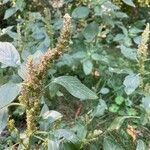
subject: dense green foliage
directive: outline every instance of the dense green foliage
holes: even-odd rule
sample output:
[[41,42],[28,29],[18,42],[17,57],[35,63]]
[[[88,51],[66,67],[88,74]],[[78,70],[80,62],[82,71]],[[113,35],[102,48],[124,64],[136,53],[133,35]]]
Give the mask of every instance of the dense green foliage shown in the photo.
[[149,44],[150,0],[48,0],[0,0],[0,87],[0,150],[7,149],[30,150],[28,149],[51,150],[98,150],[102,149],[107,150],[150,150],[150,58]]

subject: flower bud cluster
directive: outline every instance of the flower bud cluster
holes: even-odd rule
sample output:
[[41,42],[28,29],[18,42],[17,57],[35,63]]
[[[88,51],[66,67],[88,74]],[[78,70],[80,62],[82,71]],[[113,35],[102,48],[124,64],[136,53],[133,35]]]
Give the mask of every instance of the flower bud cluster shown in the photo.
[[69,44],[71,32],[71,18],[67,13],[64,17],[64,22],[63,27],[61,31],[60,36],[57,43],[55,48],[51,49],[47,49],[49,50],[44,54],[41,57],[39,64],[34,64],[32,58],[29,58],[27,64],[27,76],[25,80],[22,85],[22,89],[21,94],[19,97],[19,99],[20,103],[24,105],[26,109],[26,118],[27,128],[26,132],[28,136],[30,138],[37,129],[37,118],[40,112],[40,101],[43,94],[43,90],[45,76],[48,68],[51,63],[61,55]]
[[[141,43],[139,44],[137,52],[138,56],[138,61],[139,71],[140,75],[144,78],[145,73],[146,75],[145,68],[145,61],[147,60],[148,54],[148,46],[147,42],[148,44],[150,29],[149,25],[148,23],[145,29],[142,34],[141,41]],[[143,85],[143,81],[141,81],[141,87],[145,86]]]

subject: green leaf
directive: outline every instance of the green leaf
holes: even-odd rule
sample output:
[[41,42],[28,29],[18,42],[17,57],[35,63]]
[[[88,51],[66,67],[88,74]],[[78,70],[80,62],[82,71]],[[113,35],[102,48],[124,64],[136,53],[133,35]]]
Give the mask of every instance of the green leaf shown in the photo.
[[141,42],[141,36],[138,36],[133,38],[134,41],[138,46]]
[[51,84],[50,82],[49,88],[50,96],[52,97],[56,96],[58,91],[59,91],[59,85],[56,84],[52,82]]
[[113,41],[118,42],[122,42],[124,40],[125,36],[124,34],[119,33],[117,34],[116,35],[113,39]]
[[44,117],[43,116],[47,111],[49,111],[49,108],[45,103],[42,108],[40,113],[40,117]]
[[125,79],[123,83],[125,87],[124,89],[127,95],[129,95],[133,93],[138,87],[140,84],[140,79],[139,75],[135,74],[129,74],[129,75],[125,77]]
[[83,70],[85,74],[85,75],[89,75],[92,71],[93,67],[93,64],[91,60],[87,60],[83,62]]
[[77,137],[73,132],[66,129],[57,129],[59,130],[55,130],[54,133],[55,137],[57,137],[59,139],[63,138],[65,141],[75,143],[79,140],[78,139]]
[[127,110],[126,110],[128,115],[130,116],[134,116],[138,114],[136,110],[137,109],[131,108],[127,108]]
[[55,78],[53,82],[54,82],[64,87],[69,93],[75,97],[76,97],[82,100],[91,99],[96,99],[98,98],[96,94],[80,82],[76,77],[68,76],[60,76],[62,77]]
[[125,120],[125,119],[132,118],[140,119],[140,117],[136,116],[125,116],[121,117],[118,117],[113,120],[115,121],[113,121],[108,129],[108,131],[119,130]]
[[21,64],[18,69],[18,74],[24,81],[26,79],[28,74],[27,70],[27,66],[25,64]]
[[97,117],[102,116],[107,108],[107,106],[104,100],[100,100],[98,105],[97,106],[94,110],[92,114],[93,117]]
[[118,130],[121,126],[126,118],[127,117],[118,117],[113,120],[115,121],[113,121],[108,129],[110,131],[114,130]]
[[124,98],[121,96],[117,96],[115,99],[116,104],[120,105],[124,102]]
[[43,30],[40,28],[36,28],[34,32],[32,33],[32,37],[36,40],[41,40],[45,38],[45,34]]
[[106,56],[97,54],[98,53],[93,53],[91,56],[92,59],[96,61],[99,61],[103,63],[108,64],[109,62],[109,60]]
[[103,147],[104,150],[123,150],[123,148],[113,140],[109,138],[104,138]]
[[133,49],[126,47],[122,45],[121,45],[120,49],[121,47],[121,53],[127,58],[133,60],[137,60],[137,53],[135,49]]
[[17,97],[21,90],[21,84],[7,83],[3,85],[0,87],[0,109],[4,107],[9,104]]
[[0,42],[0,62],[7,66],[11,66],[16,67],[19,65],[20,65],[21,61],[20,63],[20,56],[18,52],[14,46],[10,43],[6,42]]
[[117,18],[128,18],[128,15],[125,13],[117,11],[115,14]]
[[104,58],[102,56],[97,53],[93,53],[91,56],[92,59],[96,61],[100,61],[102,59],[100,58]]
[[16,8],[21,11],[23,11],[25,6],[26,5],[24,0],[17,0],[16,3]]
[[141,140],[140,139],[137,141],[137,145],[136,150],[148,150],[145,143]]
[[118,112],[119,108],[119,106],[115,104],[113,104],[109,107],[109,111],[114,113]]
[[4,109],[0,109],[0,135],[2,131],[3,131],[7,124],[8,115],[8,111],[7,108],[2,108]]
[[[127,48],[133,45],[132,43],[132,39],[130,37],[126,36],[123,41],[125,47],[126,45]],[[132,50],[130,50],[129,53],[131,53],[131,54],[130,55],[133,53],[136,53],[137,52],[135,48],[132,48]],[[133,51],[132,53],[130,52],[131,51]],[[127,51],[127,50],[126,49],[126,51]],[[133,54],[133,55],[134,55],[135,54]]]
[[16,7],[12,7],[12,8],[7,9],[4,16],[4,19],[7,19],[17,12],[18,9]]
[[86,138],[88,130],[87,132],[87,130],[86,126],[85,126],[81,124],[77,124],[73,127],[72,131],[73,129],[74,133],[76,133],[77,136],[80,141],[82,141]]
[[83,59],[87,57],[87,53],[83,51],[79,51],[74,54],[72,54],[72,57],[75,59]]
[[58,120],[61,120],[62,115],[58,112],[56,111],[52,111],[54,110],[49,111],[49,107],[45,104],[44,104],[40,113],[40,119],[39,123],[40,125],[40,130],[48,131],[50,127],[52,124],[53,123]]
[[104,95],[109,93],[111,91],[107,88],[103,87],[102,89],[101,87],[100,93]]
[[47,112],[43,113],[42,117],[44,120],[47,119],[50,121],[48,122],[52,122],[51,123],[62,118],[63,117],[62,114],[56,111],[52,110],[48,111],[45,111]]
[[88,7],[82,7],[84,6],[80,7],[82,6],[75,8],[72,13],[72,17],[74,18],[83,19],[81,18],[86,18],[89,14],[90,11]]
[[134,27],[133,27],[129,29],[129,35],[130,37],[134,37],[138,35],[138,34],[142,32],[142,30],[138,28]]
[[94,22],[93,22],[89,24],[88,24],[84,30],[83,34],[87,41],[89,42],[93,41],[97,34],[98,34],[99,30],[98,24]]
[[147,113],[150,114],[150,96],[145,96],[147,97],[142,98],[142,105]]
[[130,6],[135,7],[136,7],[134,3],[133,4],[133,0],[121,0],[126,4]]

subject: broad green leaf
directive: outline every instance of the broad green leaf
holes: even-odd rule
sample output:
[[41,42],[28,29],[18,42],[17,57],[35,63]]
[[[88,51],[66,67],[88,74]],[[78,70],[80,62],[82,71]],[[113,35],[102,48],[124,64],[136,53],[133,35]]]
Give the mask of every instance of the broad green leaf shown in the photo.
[[55,20],[53,26],[54,29],[57,30],[61,29],[63,26],[63,19],[61,18],[59,18]]
[[88,24],[85,29],[84,28],[83,34],[87,41],[89,42],[93,41],[97,34],[98,34],[99,30],[98,24],[94,22],[93,22],[89,24]]
[[135,7],[136,7],[134,3],[133,4],[133,0],[121,0],[126,4],[130,6]]
[[133,38],[134,42],[139,45],[141,41],[141,36],[136,36],[138,37]]
[[100,61],[102,59],[100,58],[104,58],[102,56],[97,53],[93,53],[91,56],[92,59],[96,61]]
[[0,109],[0,135],[2,131],[3,131],[7,124],[8,115],[8,111],[7,108],[2,108],[4,109]]
[[41,111],[40,116],[41,117],[40,124],[40,129],[42,130],[46,130],[44,131],[48,130],[52,123],[53,123],[58,120],[62,120],[60,119],[64,116],[62,114],[58,112],[53,110],[49,110],[48,106],[45,104],[44,105]]
[[128,68],[123,69],[108,67],[110,68],[108,68],[110,72],[118,74],[130,74],[134,72],[132,70]]
[[34,60],[32,61],[36,64],[40,63],[40,58],[42,57],[43,53],[43,52],[39,50],[37,51],[32,55],[29,56]]
[[48,139],[48,150],[59,150],[59,142],[57,141],[52,140]]
[[25,64],[21,64],[18,69],[18,74],[24,81],[27,77],[28,73],[27,72],[27,68]]
[[103,150],[125,150],[118,144],[120,143],[117,143],[113,140],[109,138],[104,138],[103,145]]
[[26,5],[24,0],[17,0],[16,3],[16,8],[21,11],[23,11],[25,6]]
[[121,45],[120,49],[121,47],[121,53],[127,58],[133,60],[137,60],[137,53],[135,49],[133,49],[126,47],[122,45]]
[[42,108],[40,115],[40,121],[39,122],[40,126],[40,130],[44,130],[45,131],[49,130],[49,129],[52,124],[53,123],[58,120],[61,120],[62,116],[63,117],[61,113],[58,112],[53,110],[49,110],[48,106],[45,104],[44,105]]
[[92,59],[96,61],[99,61],[103,63],[108,64],[109,62],[109,60],[106,56],[97,54],[98,53],[93,53],[91,56]]
[[59,91],[59,85],[56,84],[52,82],[51,84],[50,82],[49,89],[51,98],[52,97],[56,96],[58,91]]
[[88,7],[85,7],[82,6],[75,8],[72,13],[72,17],[75,18],[81,19],[82,18],[86,18],[89,14],[90,11]]
[[117,34],[116,35],[113,39],[113,41],[118,42],[122,42],[124,40],[125,36],[124,34],[119,33]]
[[58,66],[60,67],[65,65],[70,66],[72,66],[74,62],[74,60],[72,56],[68,54],[65,54],[61,57],[61,61],[58,62],[57,65]]
[[51,111],[47,111],[42,115],[43,119],[50,119],[52,123],[53,122],[57,120],[62,118],[63,117],[61,113],[60,113],[56,111],[52,110]]
[[75,143],[79,140],[78,139],[74,132],[70,131],[66,129],[57,129],[59,130],[55,130],[54,133],[55,137],[59,139],[63,138],[66,142],[70,142]]
[[10,43],[6,42],[0,42],[0,62],[7,66],[11,66],[16,67],[19,65],[20,65],[20,56],[18,52],[14,46]]
[[150,96],[145,96],[147,97],[142,98],[142,105],[147,113],[149,114],[150,112]]
[[41,42],[37,48],[37,51],[40,51],[44,53],[45,52],[46,52],[50,45],[51,41],[48,35],[45,33],[45,37],[44,41]]
[[[133,45],[132,43],[132,39],[130,37],[126,36],[125,37],[123,41],[124,46],[128,47],[127,48]],[[136,53],[136,49],[134,48],[132,48],[133,54],[135,50]],[[130,56],[132,54],[131,52]],[[126,51],[127,51],[127,50],[126,49]],[[130,51],[129,52],[130,54]]]
[[60,76],[62,77],[55,78],[53,82],[54,82],[62,86],[72,95],[77,98],[82,99],[80,100],[92,99],[96,99],[98,98],[96,94],[80,82],[76,77],[68,76]]
[[[44,114],[49,111],[49,107],[44,103],[43,107],[42,108],[40,113],[40,117],[43,117]],[[44,101],[43,99],[42,101]]]
[[93,64],[91,60],[87,60],[83,62],[83,70],[86,75],[88,75],[92,72],[93,66]]
[[99,100],[99,104],[97,106],[94,110],[92,114],[93,117],[98,117],[102,116],[107,108],[107,106],[104,100]]
[[74,59],[82,59],[86,57],[87,57],[87,53],[83,51],[79,51],[73,54],[72,55]]
[[43,30],[40,28],[36,28],[32,34],[32,37],[36,40],[41,40],[45,38],[45,34]]
[[135,74],[130,74],[126,76],[125,79],[123,83],[125,87],[124,89],[127,95],[129,95],[133,93],[138,87],[140,84],[140,79],[139,75]]
[[136,150],[148,150],[148,148],[147,148],[145,143],[141,140],[140,139],[137,141],[137,145]]
[[81,141],[85,139],[87,135],[87,131],[88,133],[86,126],[85,126],[81,124],[76,124],[73,128],[72,130],[74,131],[74,134],[75,132],[79,140],[81,140]]
[[9,104],[17,97],[21,90],[21,84],[7,83],[3,85],[0,87],[0,109],[4,107]]
[[125,120],[126,119],[130,118],[134,118],[138,119],[141,117],[133,116],[121,116],[123,117],[118,117],[113,120],[115,121],[113,121],[108,129],[108,131],[117,130],[119,130]]
[[120,12],[119,11],[115,13],[116,17],[119,18],[128,18],[128,15],[126,13]]
[[17,12],[18,9],[16,7],[12,7],[12,8],[7,9],[4,16],[4,19],[7,19]]
[[115,121],[113,121],[108,129],[109,131],[116,130],[120,129],[121,126],[126,118],[127,117],[118,117],[113,120]]
[[130,37],[134,37],[138,35],[138,34],[142,32],[142,30],[138,28],[134,27],[133,27],[129,29],[129,35]]

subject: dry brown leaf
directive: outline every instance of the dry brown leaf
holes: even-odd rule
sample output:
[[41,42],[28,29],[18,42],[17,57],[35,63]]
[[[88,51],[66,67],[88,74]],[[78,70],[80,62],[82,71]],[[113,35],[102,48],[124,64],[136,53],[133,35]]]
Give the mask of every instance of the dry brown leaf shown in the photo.
[[132,137],[134,143],[136,140],[138,135],[137,132],[133,127],[134,126],[129,125],[128,126],[127,130],[126,130],[128,134]]

